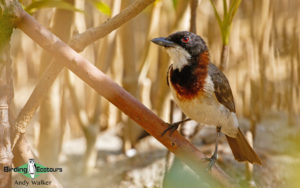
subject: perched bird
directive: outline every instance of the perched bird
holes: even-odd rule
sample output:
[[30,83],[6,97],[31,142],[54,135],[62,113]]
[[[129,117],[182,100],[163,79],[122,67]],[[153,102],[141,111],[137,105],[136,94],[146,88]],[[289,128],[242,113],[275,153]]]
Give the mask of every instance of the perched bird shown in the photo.
[[[215,150],[210,160],[213,165],[217,158],[218,143],[218,139],[220,132],[224,133],[234,156],[237,161],[246,161],[253,163],[262,164],[260,159],[247,141],[239,128],[239,124],[237,119],[234,101],[231,89],[228,81],[225,75],[210,61],[208,49],[203,39],[199,36],[191,32],[181,31],[172,34],[165,38],[163,37],[152,39],[152,42],[165,48],[170,57],[173,62],[169,68],[167,76],[167,82],[176,103],[185,114],[188,117],[200,123],[208,125],[213,125],[217,127],[217,136]],[[171,130],[171,133],[177,129],[179,123],[171,124],[168,129],[165,130],[163,134]]]

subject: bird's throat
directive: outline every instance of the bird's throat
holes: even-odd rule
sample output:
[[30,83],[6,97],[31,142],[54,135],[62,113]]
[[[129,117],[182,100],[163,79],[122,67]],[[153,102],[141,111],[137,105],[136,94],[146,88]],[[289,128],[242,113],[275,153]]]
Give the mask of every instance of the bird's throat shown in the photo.
[[177,46],[175,47],[167,48],[166,50],[170,57],[173,62],[173,68],[178,70],[181,71],[184,66],[188,65],[190,60],[191,60],[191,55],[183,48],[179,46]]
[[182,100],[192,99],[197,96],[200,92],[203,92],[203,89],[205,84],[205,80],[207,75],[207,71],[209,62],[209,55],[207,51],[205,51],[200,54],[194,61],[185,65],[180,69],[174,67],[174,65],[170,68],[169,72],[169,76],[172,87],[176,90],[177,97]]

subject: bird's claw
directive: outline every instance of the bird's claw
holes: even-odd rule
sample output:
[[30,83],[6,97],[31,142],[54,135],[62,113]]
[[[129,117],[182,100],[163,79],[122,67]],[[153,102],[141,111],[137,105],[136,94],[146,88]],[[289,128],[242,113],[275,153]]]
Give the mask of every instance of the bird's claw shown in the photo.
[[205,160],[209,161],[209,162],[207,169],[209,172],[215,164],[217,160],[217,154],[214,153],[210,158],[205,158]]
[[191,120],[192,119],[188,118],[187,119],[177,122],[169,124],[167,125],[169,125],[167,129],[165,129],[161,135],[162,136],[164,136],[169,130],[170,132],[170,136],[172,135],[174,131],[178,129],[179,125],[186,122]]
[[168,128],[164,130],[162,134],[160,135],[163,136],[169,131],[170,131],[170,135],[169,133],[170,137],[176,129],[177,131],[177,127],[178,128],[180,123],[171,123],[173,124],[169,124]]

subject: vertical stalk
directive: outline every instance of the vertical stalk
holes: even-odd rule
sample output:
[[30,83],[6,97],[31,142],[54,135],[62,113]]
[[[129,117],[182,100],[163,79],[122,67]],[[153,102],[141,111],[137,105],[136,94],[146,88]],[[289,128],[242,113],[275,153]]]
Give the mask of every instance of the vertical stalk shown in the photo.
[[9,86],[1,82],[0,85],[0,187],[11,187],[11,173],[5,172],[2,170],[6,167],[12,167],[12,159],[13,157],[11,149],[10,132],[9,113],[9,109],[10,91]]
[[220,59],[220,65],[219,67],[221,71],[222,71],[226,70],[228,62],[229,56],[229,44],[227,44],[223,43],[222,45],[222,49]]
[[[4,187],[11,188],[11,180],[12,176],[11,172],[4,172],[5,167],[12,168],[12,162],[13,156],[11,148],[11,129],[10,124],[13,120],[12,115],[10,118],[11,106],[12,108],[11,102],[13,98],[13,86],[11,66],[10,47],[10,41],[13,28],[14,16],[13,1],[0,1],[0,8],[1,12],[0,17],[0,187]],[[6,70],[5,74],[1,74],[4,72],[4,68]]]
[[[124,89],[131,93],[134,97],[139,98],[138,72],[137,71],[137,56],[136,51],[138,51],[135,39],[136,39],[135,33],[133,31],[136,27],[134,22],[130,22],[126,24],[121,28],[121,37],[122,53],[124,61],[123,78],[122,79]],[[123,148],[124,152],[126,152],[131,149],[132,149],[138,137],[142,131],[140,128],[132,119],[128,118],[125,122],[125,126],[123,128]],[[121,6],[124,8],[131,4],[133,0],[123,0]]]
[[197,33],[196,22],[197,18],[197,14],[198,0],[190,0],[191,13],[190,24],[190,31],[194,33]]
[[220,59],[220,65],[219,67],[221,71],[224,71],[226,69],[228,61],[229,53],[229,41],[231,25],[236,12],[240,4],[241,0],[232,0],[229,5],[229,8],[226,0],[223,0],[223,19],[221,19],[220,15],[218,12],[214,2],[212,1],[214,0],[210,0],[210,2],[213,8],[215,16],[217,20],[220,30],[222,38],[222,49]]
[[[61,130],[60,121],[60,112],[55,109],[60,109],[61,102],[58,102],[54,99],[58,98],[60,101],[62,100],[58,91],[55,87],[51,86],[46,97],[43,101],[40,108],[40,130],[38,150],[39,151],[40,159],[45,163],[49,165],[53,165],[57,163],[60,149],[60,141],[61,136],[60,134]],[[61,39],[67,42],[70,38],[71,28],[73,17],[74,12],[58,9],[57,9],[54,16],[53,25],[52,29],[54,33],[58,35]],[[46,68],[51,61],[47,52],[43,52],[41,60],[42,66],[42,72]],[[68,0],[69,3],[73,4],[73,0]]]

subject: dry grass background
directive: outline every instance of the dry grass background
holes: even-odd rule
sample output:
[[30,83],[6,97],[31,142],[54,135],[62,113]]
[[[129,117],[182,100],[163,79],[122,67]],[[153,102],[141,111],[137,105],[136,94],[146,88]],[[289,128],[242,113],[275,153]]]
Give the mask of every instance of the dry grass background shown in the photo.
[[[258,151],[263,155],[264,160],[268,161],[268,155],[273,155],[263,143],[269,143],[274,149],[273,140],[268,141],[273,135],[285,141],[289,138],[298,143],[297,135],[289,135],[299,133],[300,93],[300,1],[296,0],[255,0],[251,1],[243,0],[233,22],[231,33],[229,63],[225,72],[230,82],[233,92],[239,117],[243,117],[250,125],[250,129],[263,132],[257,134]],[[170,95],[166,82],[166,73],[170,62],[166,53],[150,42],[153,37],[166,36],[175,31],[189,29],[190,9],[188,0],[177,0],[175,8],[172,0],[157,0],[153,6],[147,8],[138,16],[128,23],[104,38],[87,47],[82,54],[126,89],[165,120],[168,120]],[[51,101],[57,108],[53,109],[55,115],[60,121],[60,129],[48,133],[49,137],[59,134],[61,139],[49,145],[49,147],[60,147],[60,155],[64,154],[61,150],[67,141],[84,136],[93,151],[85,156],[87,169],[93,168],[96,164],[97,152],[95,148],[95,139],[100,132],[107,131],[119,135],[122,139],[122,149],[126,152],[136,145],[137,138],[142,131],[138,126],[105,100],[100,97],[81,81],[72,74],[68,74],[64,70],[57,79],[51,97]],[[22,108],[40,76],[42,49],[19,31],[14,31],[12,45],[12,55],[14,64],[15,102],[17,112]],[[212,62],[218,65],[220,57],[222,44],[221,36],[213,10],[208,0],[200,0],[197,12],[197,34],[201,35],[208,45]],[[106,21],[109,17],[99,12],[92,6],[84,1],[76,0],[75,4],[77,8],[84,9],[87,13],[76,13],[72,27],[72,33],[82,32],[91,27],[97,26]],[[39,137],[41,120],[38,113],[27,133],[32,139],[35,149],[44,138]],[[33,15],[41,23],[50,29],[53,24],[54,9],[41,9]],[[112,9],[112,16],[131,3],[131,0],[104,0]],[[71,87],[76,94],[79,107],[77,114],[71,99],[72,91],[67,87]],[[222,1],[216,1],[217,9],[222,12]],[[92,134],[82,134],[83,126]],[[291,148],[278,152],[289,155],[288,150],[294,150]],[[274,184],[261,183],[267,187]],[[31,1],[22,1],[26,4]],[[270,132],[269,136],[263,135]]]

